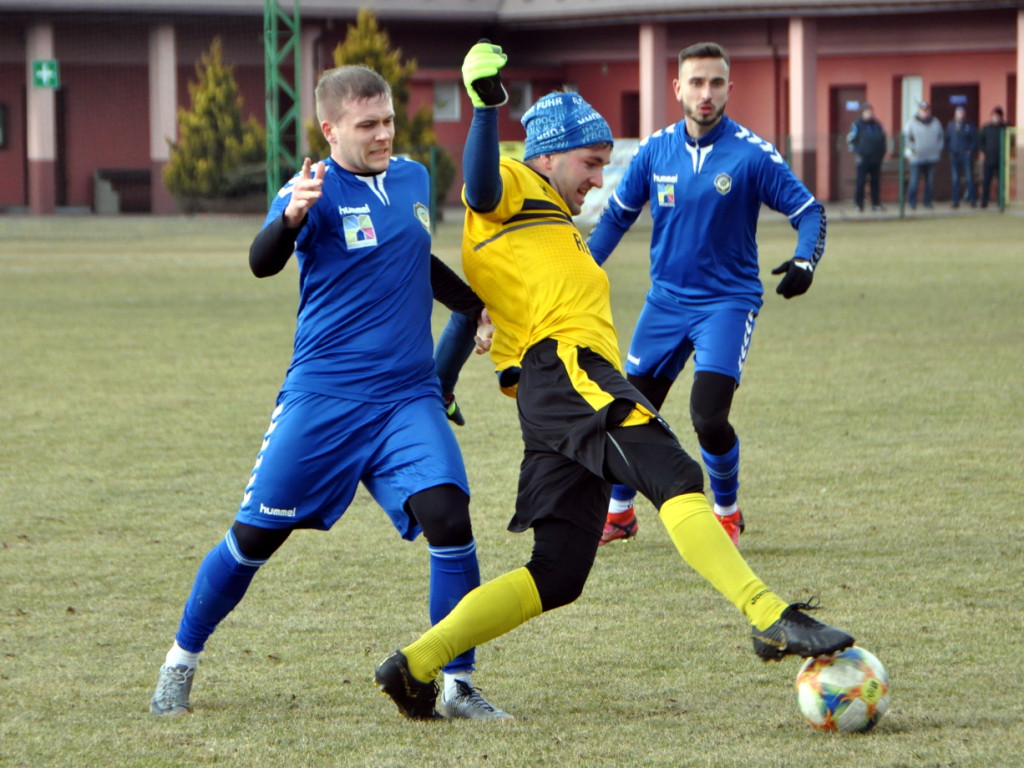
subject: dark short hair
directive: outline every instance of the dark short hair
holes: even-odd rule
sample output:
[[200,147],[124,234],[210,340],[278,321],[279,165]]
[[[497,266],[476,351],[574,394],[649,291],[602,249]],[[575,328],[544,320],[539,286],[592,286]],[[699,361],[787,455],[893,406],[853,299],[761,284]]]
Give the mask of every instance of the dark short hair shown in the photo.
[[1005,116],[1004,115],[1004,111],[1001,106],[995,106],[997,107],[993,108],[992,113],[998,114],[1001,117]]
[[317,119],[322,122],[326,119],[335,119],[337,115],[336,110],[347,101],[361,101],[381,97],[391,98],[391,87],[381,75],[369,68],[361,65],[346,65],[324,71],[319,78],[316,86],[315,93]]
[[719,58],[724,60],[727,66],[730,66],[730,58],[724,47],[717,43],[711,42],[699,42],[684,48],[679,54],[678,61],[680,68],[685,60],[692,58]]

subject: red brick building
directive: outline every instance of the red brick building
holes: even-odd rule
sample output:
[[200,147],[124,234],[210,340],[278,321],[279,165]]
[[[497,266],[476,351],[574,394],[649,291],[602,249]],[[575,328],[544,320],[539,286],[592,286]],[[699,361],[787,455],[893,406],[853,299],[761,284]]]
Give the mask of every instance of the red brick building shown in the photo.
[[[728,114],[787,151],[795,170],[822,200],[852,197],[852,159],[841,139],[864,101],[869,101],[894,140],[920,97],[933,102],[935,115],[945,123],[958,103],[966,105],[970,119],[983,124],[993,106],[1002,105],[1012,126],[1024,91],[1024,0],[817,0],[813,2],[778,2],[770,0],[552,0],[301,0],[300,102],[303,119],[312,119],[312,85],[361,6],[369,7],[405,57],[418,61],[411,105],[433,104],[438,139],[458,162],[471,111],[458,71],[464,51],[481,36],[500,42],[511,58],[504,75],[514,98],[499,127],[503,140],[521,139],[517,114],[547,91],[570,83],[608,118],[616,137],[638,137],[680,118],[671,90],[679,48],[700,40],[720,41],[731,52],[734,89]],[[248,113],[265,118],[263,6],[253,0],[0,0],[0,210],[26,210],[44,215],[60,208],[98,209],[96,171],[118,170],[135,186],[134,198],[122,200],[121,209],[172,213],[177,206],[159,182],[176,132],[176,110],[189,104],[187,83],[195,78],[194,66],[216,35],[222,39],[225,63],[233,64]],[[936,176],[936,197],[948,196],[948,172]],[[1017,174],[1015,198],[1024,200],[1024,178]],[[894,182],[888,182],[885,195],[895,198]],[[59,89],[46,79],[59,72]],[[295,2],[286,0],[282,7],[291,13]],[[1024,140],[1018,133],[1017,155]]]

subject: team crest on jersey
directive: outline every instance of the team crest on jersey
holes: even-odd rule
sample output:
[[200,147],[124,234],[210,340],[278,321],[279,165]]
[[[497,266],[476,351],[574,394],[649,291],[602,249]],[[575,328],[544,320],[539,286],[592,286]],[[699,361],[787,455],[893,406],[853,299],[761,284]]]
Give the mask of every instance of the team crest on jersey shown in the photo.
[[372,220],[369,214],[350,214],[343,217],[343,228],[347,248],[351,250],[374,247],[378,244],[377,237]]
[[674,207],[675,203],[675,199],[674,184],[670,183],[657,183],[657,197],[659,207]]
[[426,205],[418,202],[414,204],[414,214],[416,217],[428,232],[430,231],[430,215],[429,210]]
[[730,176],[724,172],[717,175],[714,180],[714,185],[716,189],[720,194],[725,195],[730,192],[732,184],[732,180]]

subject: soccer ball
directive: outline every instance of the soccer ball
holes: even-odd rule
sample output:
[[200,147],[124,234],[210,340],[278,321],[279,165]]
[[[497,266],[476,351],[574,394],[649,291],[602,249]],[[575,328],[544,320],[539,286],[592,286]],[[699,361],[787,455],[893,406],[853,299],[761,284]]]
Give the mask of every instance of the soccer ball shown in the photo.
[[798,672],[795,683],[798,705],[805,719],[816,729],[843,732],[862,732],[872,729],[888,709],[890,698],[890,686],[888,674],[879,660],[871,653],[861,647],[852,647],[833,655],[807,659]]

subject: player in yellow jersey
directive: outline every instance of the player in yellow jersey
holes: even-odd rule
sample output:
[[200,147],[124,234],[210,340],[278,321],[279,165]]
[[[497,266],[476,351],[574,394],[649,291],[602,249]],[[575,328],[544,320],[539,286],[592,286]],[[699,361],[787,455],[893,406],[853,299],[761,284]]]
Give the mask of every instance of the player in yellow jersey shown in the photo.
[[476,109],[464,151],[466,217],[462,263],[469,283],[484,302],[496,327],[491,354],[499,369],[518,367],[521,371],[516,395],[524,444],[516,511],[509,527],[512,531],[534,530],[534,546],[529,563],[473,589],[440,621],[413,643],[386,656],[376,668],[375,681],[407,717],[433,720],[437,676],[442,666],[460,652],[500,636],[541,613],[571,603],[582,593],[599,545],[612,481],[631,484],[650,499],[684,560],[736,606],[751,624],[755,653],[764,660],[828,654],[853,645],[853,637],[807,616],[808,603],[787,605],[752,572],[715,517],[704,494],[702,468],[681,447],[654,407],[624,378],[611,314],[609,283],[573,222],[589,189],[601,186],[613,142],[608,123],[577,93],[552,93],[542,98],[521,118],[527,133],[523,162],[499,158],[496,110],[507,99],[498,74],[507,60],[499,47],[481,41],[470,50],[463,65],[463,78]]

